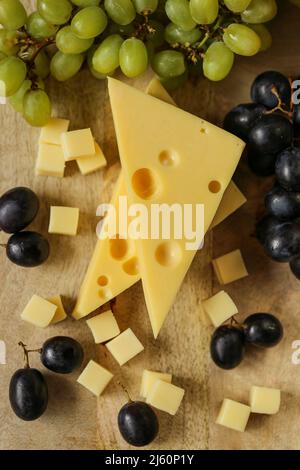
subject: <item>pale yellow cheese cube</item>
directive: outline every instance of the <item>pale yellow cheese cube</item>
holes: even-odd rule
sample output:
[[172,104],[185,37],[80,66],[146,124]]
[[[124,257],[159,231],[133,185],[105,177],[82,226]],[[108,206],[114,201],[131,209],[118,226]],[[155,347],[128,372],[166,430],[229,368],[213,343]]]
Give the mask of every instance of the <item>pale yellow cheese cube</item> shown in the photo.
[[202,306],[205,312],[208,316],[215,327],[219,326],[234,315],[238,313],[238,310],[232,299],[230,297],[225,291],[221,291],[206,300],[202,301]]
[[92,360],[89,361],[89,362],[79,377],[78,376],[77,382],[84,386],[88,390],[98,397],[100,396],[106,387],[113,377],[113,374],[99,364]]
[[120,330],[116,320],[112,311],[109,310],[94,317],[88,320],[87,319],[87,324],[91,330],[96,344],[102,343],[111,339],[115,337],[120,334]]
[[244,432],[246,428],[250,415],[251,411],[250,407],[244,404],[228,399],[224,399],[218,416],[216,422],[218,424],[223,426],[240,432]]
[[61,143],[61,134],[68,131],[70,121],[66,119],[55,118],[51,118],[48,122],[46,126],[42,127],[39,142],[42,143],[46,143],[60,145]]
[[75,208],[59,206],[51,206],[50,210],[49,233],[54,234],[58,234],[74,236],[77,234],[78,225],[79,217],[79,209]]
[[36,326],[43,328],[47,327],[51,322],[55,315],[57,308],[57,306],[50,302],[37,295],[33,295],[33,296],[21,314],[21,318],[25,321],[30,323]]
[[140,396],[144,398],[148,396],[149,392],[155,383],[156,381],[161,380],[165,382],[170,383],[172,382],[172,374],[164,373],[154,371],[146,370],[146,368],[143,372],[140,391]]
[[64,307],[62,303],[61,296],[59,295],[51,297],[50,296],[47,300],[58,307],[53,318],[51,321],[51,324],[55,324],[64,320],[67,318],[67,315],[65,311]]
[[107,162],[104,155],[102,150],[99,145],[95,142],[95,155],[91,156],[87,156],[81,157],[76,159],[80,172],[84,175],[86,175],[94,172],[106,166]]
[[242,255],[239,249],[237,249],[218,258],[212,261],[215,272],[217,277],[220,284],[227,284],[242,278],[249,276],[243,260]]
[[50,176],[63,178],[64,174],[65,166],[65,162],[63,153],[61,145],[56,145],[45,143],[39,144],[38,155],[36,163],[35,171],[36,175],[41,176]]
[[86,157],[86,158],[95,154],[95,146],[94,139],[92,135],[91,129],[87,128],[87,129],[76,130],[62,133],[61,138],[61,142],[64,154],[65,161],[70,161],[78,158],[79,157]]
[[110,352],[119,364],[121,366],[123,365],[142,351],[144,350],[144,347],[138,339],[130,328],[129,328],[123,332],[118,336],[106,344],[106,346]]
[[264,414],[271,415],[278,413],[280,408],[281,396],[281,392],[279,389],[271,388],[266,387],[252,386],[250,390],[250,404],[251,412]]
[[168,383],[162,380],[157,380],[152,387],[148,394],[146,398],[146,402],[152,406],[160,410],[168,413],[172,415],[176,414],[179,408],[185,393],[184,389],[174,385],[175,384]]

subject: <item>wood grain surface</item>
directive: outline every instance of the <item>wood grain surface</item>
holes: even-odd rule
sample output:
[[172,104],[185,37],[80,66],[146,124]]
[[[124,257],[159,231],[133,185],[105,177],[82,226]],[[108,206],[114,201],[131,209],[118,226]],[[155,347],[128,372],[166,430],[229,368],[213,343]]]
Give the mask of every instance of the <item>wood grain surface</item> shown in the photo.
[[[185,388],[187,394],[175,418],[159,412],[161,428],[159,437],[150,448],[157,449],[300,449],[300,436],[298,432],[300,391],[300,367],[291,364],[292,342],[300,338],[300,286],[290,273],[287,265],[279,265],[267,259],[253,235],[255,220],[262,211],[263,194],[272,184],[272,179],[255,178],[242,161],[234,179],[248,198],[247,204],[206,237],[205,247],[195,258],[158,340],[153,339],[140,283],[118,297],[115,306],[115,313],[121,329],[131,327],[145,346],[146,350],[120,369],[103,346],[95,346],[84,320],[77,322],[70,318],[61,324],[42,330],[20,321],[20,314],[32,295],[50,296],[61,293],[67,310],[71,312],[96,241],[95,228],[96,224],[95,209],[100,202],[109,201],[119,170],[117,147],[105,81],[96,81],[84,69],[77,77],[62,85],[50,80],[49,89],[56,116],[70,118],[72,129],[91,127],[108,160],[108,169],[86,177],[81,176],[74,163],[69,164],[65,179],[34,177],[34,169],[39,131],[30,127],[8,106],[0,106],[0,148],[1,168],[0,193],[17,185],[29,186],[36,191],[41,201],[41,210],[32,228],[47,235],[50,204],[79,207],[81,212],[79,235],[73,238],[49,234],[51,257],[44,266],[29,270],[13,266],[1,252],[0,293],[0,337],[7,345],[7,365],[0,365],[0,424],[0,449],[129,449],[118,432],[116,421],[118,410],[128,400],[117,381],[122,382],[133,399],[138,398],[141,373],[146,368],[174,373],[174,383]],[[250,350],[243,364],[233,371],[222,371],[213,365],[209,356],[209,342],[212,329],[203,322],[200,301],[220,289],[211,269],[210,259],[236,248],[241,248],[251,276],[225,287],[238,306],[241,320],[248,314],[259,311],[275,312],[285,326],[285,339],[279,346],[268,351]],[[7,390],[11,374],[22,365],[22,353],[16,344],[21,340],[33,348],[40,347],[45,338],[60,334],[70,335],[80,340],[85,348],[85,364],[92,357],[117,375],[98,401],[76,382],[78,372],[67,376],[58,376],[44,370],[49,385],[50,399],[49,408],[42,418],[33,423],[22,422],[15,417],[9,406]],[[180,107],[220,125],[226,112],[234,105],[249,100],[249,86],[258,73],[267,69],[276,69],[292,75],[299,74],[299,38],[300,10],[285,4],[272,26],[274,44],[271,50],[249,59],[237,59],[233,72],[223,83],[215,84],[200,79],[196,83],[190,82],[173,95]],[[279,414],[271,417],[252,415],[245,435],[214,425],[223,397],[247,402],[250,388],[252,384],[279,387],[283,390],[282,408]],[[145,89],[148,77],[144,77],[132,84]],[[32,366],[42,369],[38,356],[32,356]],[[0,234],[0,243],[4,243],[8,236]]]

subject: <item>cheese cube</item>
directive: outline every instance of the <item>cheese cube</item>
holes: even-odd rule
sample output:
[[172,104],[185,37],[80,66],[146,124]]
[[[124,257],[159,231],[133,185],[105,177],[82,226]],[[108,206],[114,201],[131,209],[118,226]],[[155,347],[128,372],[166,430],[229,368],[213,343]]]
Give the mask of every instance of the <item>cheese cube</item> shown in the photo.
[[81,384],[91,392],[98,397],[100,396],[106,387],[113,377],[113,374],[99,364],[92,360],[89,361],[89,362],[79,377],[78,376],[77,382]]
[[25,321],[30,323],[36,326],[43,328],[47,327],[51,322],[55,315],[57,308],[57,306],[50,302],[37,295],[33,295],[33,296],[21,314],[21,318]]
[[62,303],[61,296],[59,295],[55,296],[54,296],[47,299],[48,301],[57,306],[57,309],[53,318],[51,321],[51,324],[55,324],[66,319],[67,317],[64,307]]
[[96,344],[102,343],[111,339],[115,337],[120,334],[120,330],[112,311],[109,310],[94,317],[88,320],[87,319],[87,324],[91,330]]
[[118,336],[105,345],[121,367],[123,365],[142,351],[145,350],[143,346],[130,328],[129,328],[123,332]]
[[161,380],[157,380],[149,392],[147,397],[146,402],[152,406],[160,410],[168,413],[172,415],[176,414],[178,410],[184,395],[185,390],[179,387]]
[[220,284],[227,284],[242,278],[247,277],[248,273],[243,260],[240,250],[237,249],[212,261],[213,265],[217,277]]
[[280,408],[281,396],[281,391],[278,389],[270,388],[266,387],[252,386],[250,392],[250,402],[251,412],[264,414],[271,415],[278,413]]
[[86,175],[96,171],[106,166],[107,162],[104,155],[102,150],[99,145],[95,142],[95,155],[91,156],[87,156],[81,157],[76,159],[80,172],[84,175]]
[[147,370],[145,369],[143,372],[141,384],[140,395],[141,397],[145,398],[148,396],[149,392],[157,380],[161,380],[165,382],[170,383],[172,382],[172,376],[171,374],[158,372]]
[[61,138],[61,142],[64,154],[65,161],[70,161],[75,159],[79,157],[87,157],[91,156],[95,154],[95,145],[93,137],[90,129],[76,130],[62,133]]
[[62,178],[64,176],[65,162],[62,147],[58,145],[54,145],[46,143],[42,143],[39,145],[38,154],[35,170],[36,175],[41,176],[49,176],[58,177]]
[[203,301],[202,302],[202,306],[205,312],[208,316],[215,327],[219,326],[234,315],[238,313],[237,307],[236,306],[228,294],[224,291],[220,291],[220,292],[209,298]]
[[60,145],[61,143],[61,134],[68,131],[70,121],[66,119],[52,118],[48,121],[46,126],[42,127],[39,142],[42,143],[46,143]]
[[250,416],[251,411],[250,407],[241,403],[228,399],[224,399],[222,404],[221,409],[217,418],[216,423],[223,426],[240,432],[244,432]]
[[59,206],[51,206],[50,211],[49,233],[66,235],[75,236],[77,232],[79,217],[79,208],[74,208]]

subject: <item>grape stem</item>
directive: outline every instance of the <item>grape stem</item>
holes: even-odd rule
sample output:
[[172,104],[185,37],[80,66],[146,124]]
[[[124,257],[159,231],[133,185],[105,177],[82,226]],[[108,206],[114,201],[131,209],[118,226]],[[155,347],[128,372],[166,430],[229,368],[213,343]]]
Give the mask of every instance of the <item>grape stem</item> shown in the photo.
[[34,352],[42,353],[42,349],[41,348],[37,349],[27,349],[27,345],[26,345],[21,341],[17,344],[22,347],[24,356],[24,368],[30,368],[29,359],[29,353]]
[[8,246],[5,244],[0,244],[0,247],[5,248]]
[[118,380],[117,383],[122,389],[127,396],[129,402],[130,402],[134,401],[132,400],[128,391],[124,385]]
[[275,86],[273,86],[271,90],[272,94],[274,94],[276,97],[278,101],[278,102],[277,106],[276,106],[270,110],[266,111],[265,114],[271,114],[277,111],[277,110],[282,112],[282,113],[287,115],[291,120],[293,116],[293,106],[292,99],[290,105],[290,110],[287,110],[283,108],[284,104],[283,104],[279,94]]

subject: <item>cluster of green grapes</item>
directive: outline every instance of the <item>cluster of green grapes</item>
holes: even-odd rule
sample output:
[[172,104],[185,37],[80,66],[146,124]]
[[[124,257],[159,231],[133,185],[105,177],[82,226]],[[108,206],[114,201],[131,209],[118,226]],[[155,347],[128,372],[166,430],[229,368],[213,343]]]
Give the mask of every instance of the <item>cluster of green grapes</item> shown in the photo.
[[202,74],[210,80],[217,81],[226,77],[232,68],[235,54],[250,56],[268,48],[271,43],[271,36],[264,23],[270,21],[277,13],[277,0],[104,0],[100,7],[100,0],[36,0],[37,10],[28,16],[20,0],[0,0],[0,23],[3,27],[0,31],[0,95],[9,97],[10,104],[33,126],[44,126],[51,114],[51,103],[45,90],[43,81],[50,74],[59,81],[65,81],[77,74],[85,61],[94,77],[101,79],[113,74],[118,68],[128,77],[135,77],[145,72],[149,63],[168,89],[173,89],[183,83],[191,73]]

